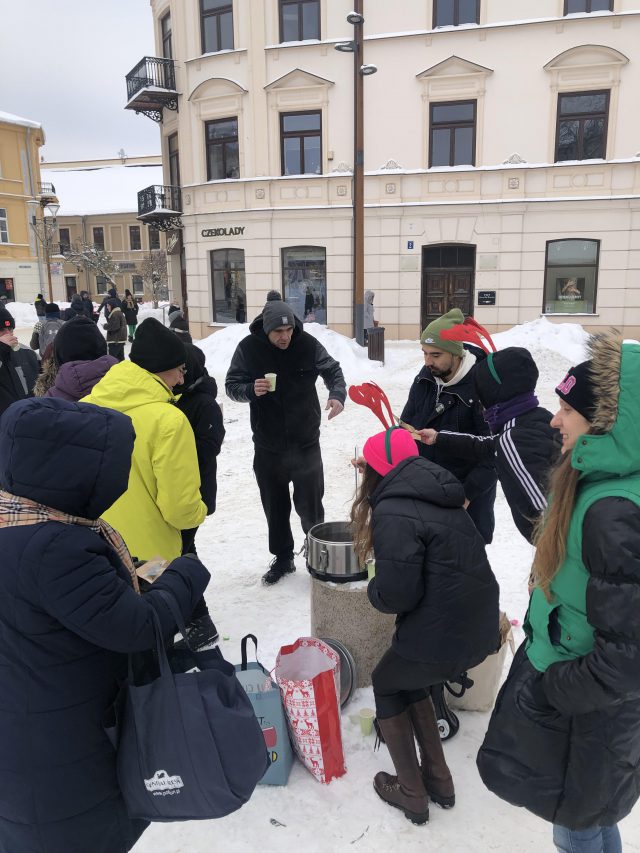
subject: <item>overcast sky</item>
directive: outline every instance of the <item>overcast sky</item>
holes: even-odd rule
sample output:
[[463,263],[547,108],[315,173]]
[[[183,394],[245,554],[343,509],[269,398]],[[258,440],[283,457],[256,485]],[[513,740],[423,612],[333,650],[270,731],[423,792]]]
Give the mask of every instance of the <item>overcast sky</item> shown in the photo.
[[146,117],[124,109],[126,98],[125,74],[145,55],[155,55],[151,9],[148,0],[0,0],[0,110],[40,122],[45,130],[46,144],[41,151],[47,161],[115,157],[122,147],[129,156],[160,153],[159,125]]

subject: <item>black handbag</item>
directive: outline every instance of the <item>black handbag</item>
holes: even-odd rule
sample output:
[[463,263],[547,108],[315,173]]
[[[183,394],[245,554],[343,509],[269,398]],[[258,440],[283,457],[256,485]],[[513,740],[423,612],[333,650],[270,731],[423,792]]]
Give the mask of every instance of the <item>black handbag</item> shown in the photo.
[[[233,812],[246,803],[270,764],[263,734],[247,695],[236,677],[234,667],[224,659],[218,648],[196,653],[188,648],[166,652],[157,615],[153,612],[156,641],[155,660],[145,654],[143,663],[139,655],[129,655],[129,676],[105,722],[105,731],[116,748],[118,780],[130,817],[156,821],[171,821],[218,818]],[[172,596],[163,591],[161,595],[185,638],[184,624],[178,607]]]

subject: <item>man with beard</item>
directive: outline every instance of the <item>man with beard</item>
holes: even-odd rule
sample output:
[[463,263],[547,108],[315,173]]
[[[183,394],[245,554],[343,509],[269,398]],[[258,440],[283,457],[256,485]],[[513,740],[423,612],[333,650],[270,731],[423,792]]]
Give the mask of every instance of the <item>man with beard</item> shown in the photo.
[[[480,349],[465,348],[461,341],[442,337],[442,332],[463,323],[464,317],[461,311],[455,308],[429,324],[422,333],[420,339],[425,365],[415,379],[400,419],[419,431],[431,429],[490,436],[489,428],[483,417],[483,411],[474,385],[473,372],[477,360],[486,357]],[[495,499],[497,475],[492,459],[475,460],[461,458],[448,451],[442,445],[419,443],[420,454],[451,472],[461,481],[465,491],[467,510],[487,545],[491,542],[495,523],[493,507]]]
[[315,383],[320,375],[330,393],[326,408],[330,420],[342,411],[346,393],[345,380],[339,364],[314,337],[307,333],[289,305],[283,301],[269,300],[258,317],[250,324],[250,334],[240,342],[233,356],[226,378],[226,393],[232,400],[250,403],[250,416],[255,448],[254,469],[269,530],[269,550],[275,556],[262,580],[267,586],[277,583],[284,575],[295,571],[293,550],[294,542],[290,524],[291,502],[289,488],[293,483],[293,501],[305,534],[314,525],[324,521],[323,497],[324,483],[320,441],[321,410]]

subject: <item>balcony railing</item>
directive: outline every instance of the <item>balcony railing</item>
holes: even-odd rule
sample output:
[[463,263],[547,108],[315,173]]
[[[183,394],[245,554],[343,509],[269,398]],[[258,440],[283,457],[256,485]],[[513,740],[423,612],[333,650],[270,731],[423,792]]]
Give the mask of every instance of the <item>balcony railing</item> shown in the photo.
[[151,88],[164,90],[175,93],[175,69],[174,60],[154,57],[145,57],[126,75],[127,91],[127,100],[130,101],[140,90]]
[[164,231],[177,229],[182,227],[181,217],[182,207],[181,189],[177,186],[159,185],[153,185],[138,192],[138,219],[155,228]]
[[38,195],[46,197],[55,197],[56,193],[55,186],[51,183],[43,182],[39,182],[38,187]]

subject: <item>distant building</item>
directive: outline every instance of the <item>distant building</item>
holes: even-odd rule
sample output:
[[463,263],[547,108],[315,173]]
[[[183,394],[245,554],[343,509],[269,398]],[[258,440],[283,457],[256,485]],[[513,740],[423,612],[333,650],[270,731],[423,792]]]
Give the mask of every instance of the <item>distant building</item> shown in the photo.
[[[580,322],[590,330],[614,324],[637,336],[640,332],[640,64],[640,3],[636,0],[471,0],[403,0],[393,3],[364,0],[364,62],[379,69],[364,80],[365,126],[365,287],[375,291],[376,316],[389,337],[414,338],[427,321],[456,305],[495,331],[542,316]],[[353,38],[350,0],[231,0],[227,2],[151,0],[158,58],[145,57],[127,77],[127,106],[161,123],[165,181],[141,196],[143,217],[182,224],[183,254],[171,256],[174,280],[184,268],[192,329],[195,335],[257,315],[268,290],[275,287],[298,311],[349,335],[352,328],[352,276],[353,56],[333,48]]]
[[9,300],[33,301],[38,292],[47,293],[47,276],[40,246],[33,231],[29,226],[30,215],[27,203],[31,198],[43,199],[42,190],[50,192],[51,188],[43,187],[39,163],[39,150],[45,141],[44,131],[40,123],[0,111],[0,296],[6,296]]

